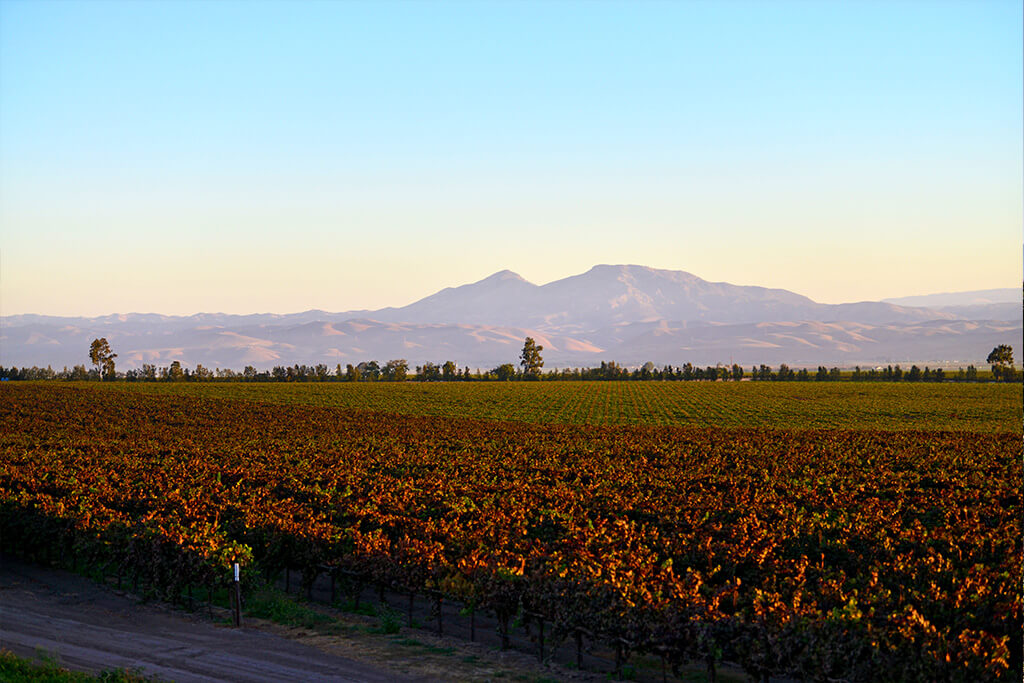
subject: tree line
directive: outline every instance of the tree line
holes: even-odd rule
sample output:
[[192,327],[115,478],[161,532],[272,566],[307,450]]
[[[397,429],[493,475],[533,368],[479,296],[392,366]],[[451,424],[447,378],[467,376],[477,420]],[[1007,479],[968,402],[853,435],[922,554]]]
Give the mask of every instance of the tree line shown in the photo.
[[876,382],[1013,381],[1023,381],[1024,373],[1013,367],[1012,347],[1000,345],[987,357],[992,373],[986,377],[973,365],[953,371],[912,365],[908,370],[899,365],[864,369],[859,366],[843,373],[838,367],[792,368],[785,363],[776,368],[764,364],[754,366],[748,371],[738,364],[701,367],[688,363],[658,367],[652,362],[631,369],[612,361],[602,361],[599,367],[556,369],[543,373],[542,347],[529,337],[525,341],[518,368],[509,362],[488,370],[461,368],[452,360],[411,367],[406,359],[391,359],[382,364],[375,360],[330,367],[326,364],[281,366],[262,371],[250,365],[239,372],[229,369],[209,369],[198,363],[192,370],[175,360],[163,367],[150,364],[123,372],[116,371],[113,353],[105,338],[94,340],[90,348],[90,358],[95,368],[77,365],[70,369],[0,367],[0,380],[29,380],[179,382],[233,381],[250,382],[345,382],[522,381],[804,381],[828,382],[841,381]]
[[[240,382],[354,382],[519,381],[528,377],[509,363],[490,370],[459,368],[452,360],[441,364],[426,363],[411,370],[405,360],[398,359],[381,365],[375,360],[331,368],[324,364],[308,365],[276,366],[269,370],[260,370],[248,365],[241,373],[228,369],[209,369],[200,364],[191,370],[177,361],[162,367],[148,365],[111,376],[81,365],[56,371],[51,367],[0,367],[0,379],[17,381],[26,380],[177,382],[235,381]],[[599,367],[559,369],[537,375],[534,381],[783,381],[932,382],[955,381],[1020,381],[1022,372],[983,375],[974,365],[954,371],[915,366],[903,370],[899,365],[868,369],[855,368],[852,372],[819,366],[816,371],[803,368],[795,370],[784,364],[776,368],[763,364],[747,370],[738,365],[697,367],[689,363],[678,366],[627,368],[613,362],[602,362]]]
[[460,368],[451,360],[440,364],[429,363],[411,369],[405,361],[400,359],[381,364],[374,360],[332,368],[324,364],[280,366],[261,371],[250,365],[240,372],[229,369],[210,369],[199,364],[192,370],[175,360],[168,366],[144,365],[140,368],[107,376],[82,364],[56,371],[51,367],[0,367],[0,379],[15,381],[61,380],[70,381],[183,382],[229,381],[244,382],[375,382],[494,381],[791,381],[801,382],[846,381],[868,382],[1021,381],[1021,371],[997,374],[981,373],[975,365],[953,371],[912,365],[908,370],[900,366],[842,371],[838,368],[794,369],[785,364],[775,368],[764,364],[745,369],[738,365],[698,367],[688,363],[678,366],[627,368],[613,362],[603,362],[597,367],[559,369],[529,377],[510,363],[488,370]]

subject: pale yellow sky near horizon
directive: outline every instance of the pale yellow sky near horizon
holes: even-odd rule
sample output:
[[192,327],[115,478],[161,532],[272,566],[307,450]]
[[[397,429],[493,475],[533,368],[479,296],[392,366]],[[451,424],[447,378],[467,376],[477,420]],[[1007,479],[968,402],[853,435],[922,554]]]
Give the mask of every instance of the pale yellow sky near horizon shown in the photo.
[[634,264],[689,272],[706,280],[787,289],[826,304],[1021,285],[1024,274],[1024,9],[1019,2],[812,3],[777,0],[731,3],[481,3],[468,13],[460,2],[376,3],[103,3],[70,1],[0,3],[0,314],[100,315],[114,313],[279,312],[396,307],[509,268],[538,285],[584,272],[596,264]]
[[[524,268],[508,262],[449,264],[417,263],[413,253],[391,257],[391,267],[356,269],[345,265],[358,257],[349,253],[310,253],[298,259],[284,256],[283,261],[297,261],[291,268],[272,259],[245,258],[221,263],[214,254],[183,256],[190,264],[182,264],[178,258],[138,254],[128,258],[89,263],[54,259],[22,273],[14,272],[0,259],[0,315],[31,313],[68,316],[90,316],[134,312],[186,315],[202,312],[249,313],[289,313],[312,309],[338,311],[403,306],[442,289],[475,282],[507,267],[537,285],[584,272],[596,264],[579,259],[554,259],[557,263],[532,261]],[[944,278],[923,278],[907,264],[906,252],[893,250],[863,256],[857,273],[844,271],[818,247],[791,250],[769,264],[738,261],[702,268],[655,259],[606,259],[602,263],[628,263],[672,270],[686,270],[706,280],[786,289],[824,303],[843,303],[906,296],[1016,286],[1009,278],[1021,279],[1021,271],[1001,276],[984,250],[964,250],[953,258],[947,251],[919,249],[916,259],[947,270]],[[65,280],[76,284],[73,293],[55,284],[48,274],[53,267],[63,270]],[[894,272],[883,281],[873,281],[870,274],[880,269]],[[984,264],[984,268],[964,269],[963,259]]]

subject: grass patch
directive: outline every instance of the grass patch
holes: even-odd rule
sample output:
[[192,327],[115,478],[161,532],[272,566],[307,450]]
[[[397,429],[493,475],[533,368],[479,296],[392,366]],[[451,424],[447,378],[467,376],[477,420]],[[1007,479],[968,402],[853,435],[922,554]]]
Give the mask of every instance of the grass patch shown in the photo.
[[[455,652],[455,648],[451,647],[443,647],[431,645],[422,642],[417,639],[407,638],[394,638],[391,640],[392,644],[400,646],[420,648],[426,653],[442,655],[450,655]],[[476,661],[477,657],[473,656],[462,659],[465,662],[470,663]]]
[[336,620],[299,603],[277,590],[268,588],[253,594],[249,599],[245,611],[246,616],[265,619],[280,624],[318,630],[322,630],[329,625],[333,624]]
[[138,683],[150,681],[157,681],[161,679],[146,676],[139,671],[119,669],[103,671],[97,675],[87,673],[71,671],[60,666],[58,655],[37,649],[36,662],[20,657],[5,649],[0,649],[0,681],[42,683],[89,683],[97,681],[105,683]]
[[334,622],[325,625],[316,629],[325,635],[340,636],[350,636],[358,632],[361,630],[359,626]]
[[377,610],[371,603],[362,602],[357,605],[354,600],[348,600],[343,602],[336,602],[335,607],[341,611],[351,614],[356,614],[364,616],[377,616]]
[[379,627],[370,630],[371,632],[390,635],[399,633],[401,629],[402,619],[402,614],[386,606],[379,611],[380,623]]
[[401,646],[412,647],[418,647],[425,648],[428,646],[426,644],[414,639],[408,638],[397,638],[391,640],[392,644]]

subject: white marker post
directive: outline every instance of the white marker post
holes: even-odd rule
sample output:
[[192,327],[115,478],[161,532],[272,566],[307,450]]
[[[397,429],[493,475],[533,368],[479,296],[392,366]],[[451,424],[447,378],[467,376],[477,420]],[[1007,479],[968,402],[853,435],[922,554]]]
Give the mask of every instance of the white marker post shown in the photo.
[[241,627],[241,602],[240,579],[240,568],[239,563],[235,562],[233,566],[234,578],[233,584],[234,590],[234,623],[235,627]]

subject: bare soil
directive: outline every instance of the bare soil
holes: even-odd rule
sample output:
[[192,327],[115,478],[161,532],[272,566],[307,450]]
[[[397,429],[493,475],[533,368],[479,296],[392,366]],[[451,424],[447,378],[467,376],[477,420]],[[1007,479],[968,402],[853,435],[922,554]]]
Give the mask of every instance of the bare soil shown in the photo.
[[147,674],[174,681],[362,681],[383,682],[415,679],[380,665],[328,653],[255,626],[236,629],[218,625],[207,618],[172,609],[160,604],[145,604],[129,594],[113,590],[70,572],[28,565],[4,558],[0,566],[0,646],[24,657],[51,656],[66,668],[94,672],[114,668],[137,669]]

